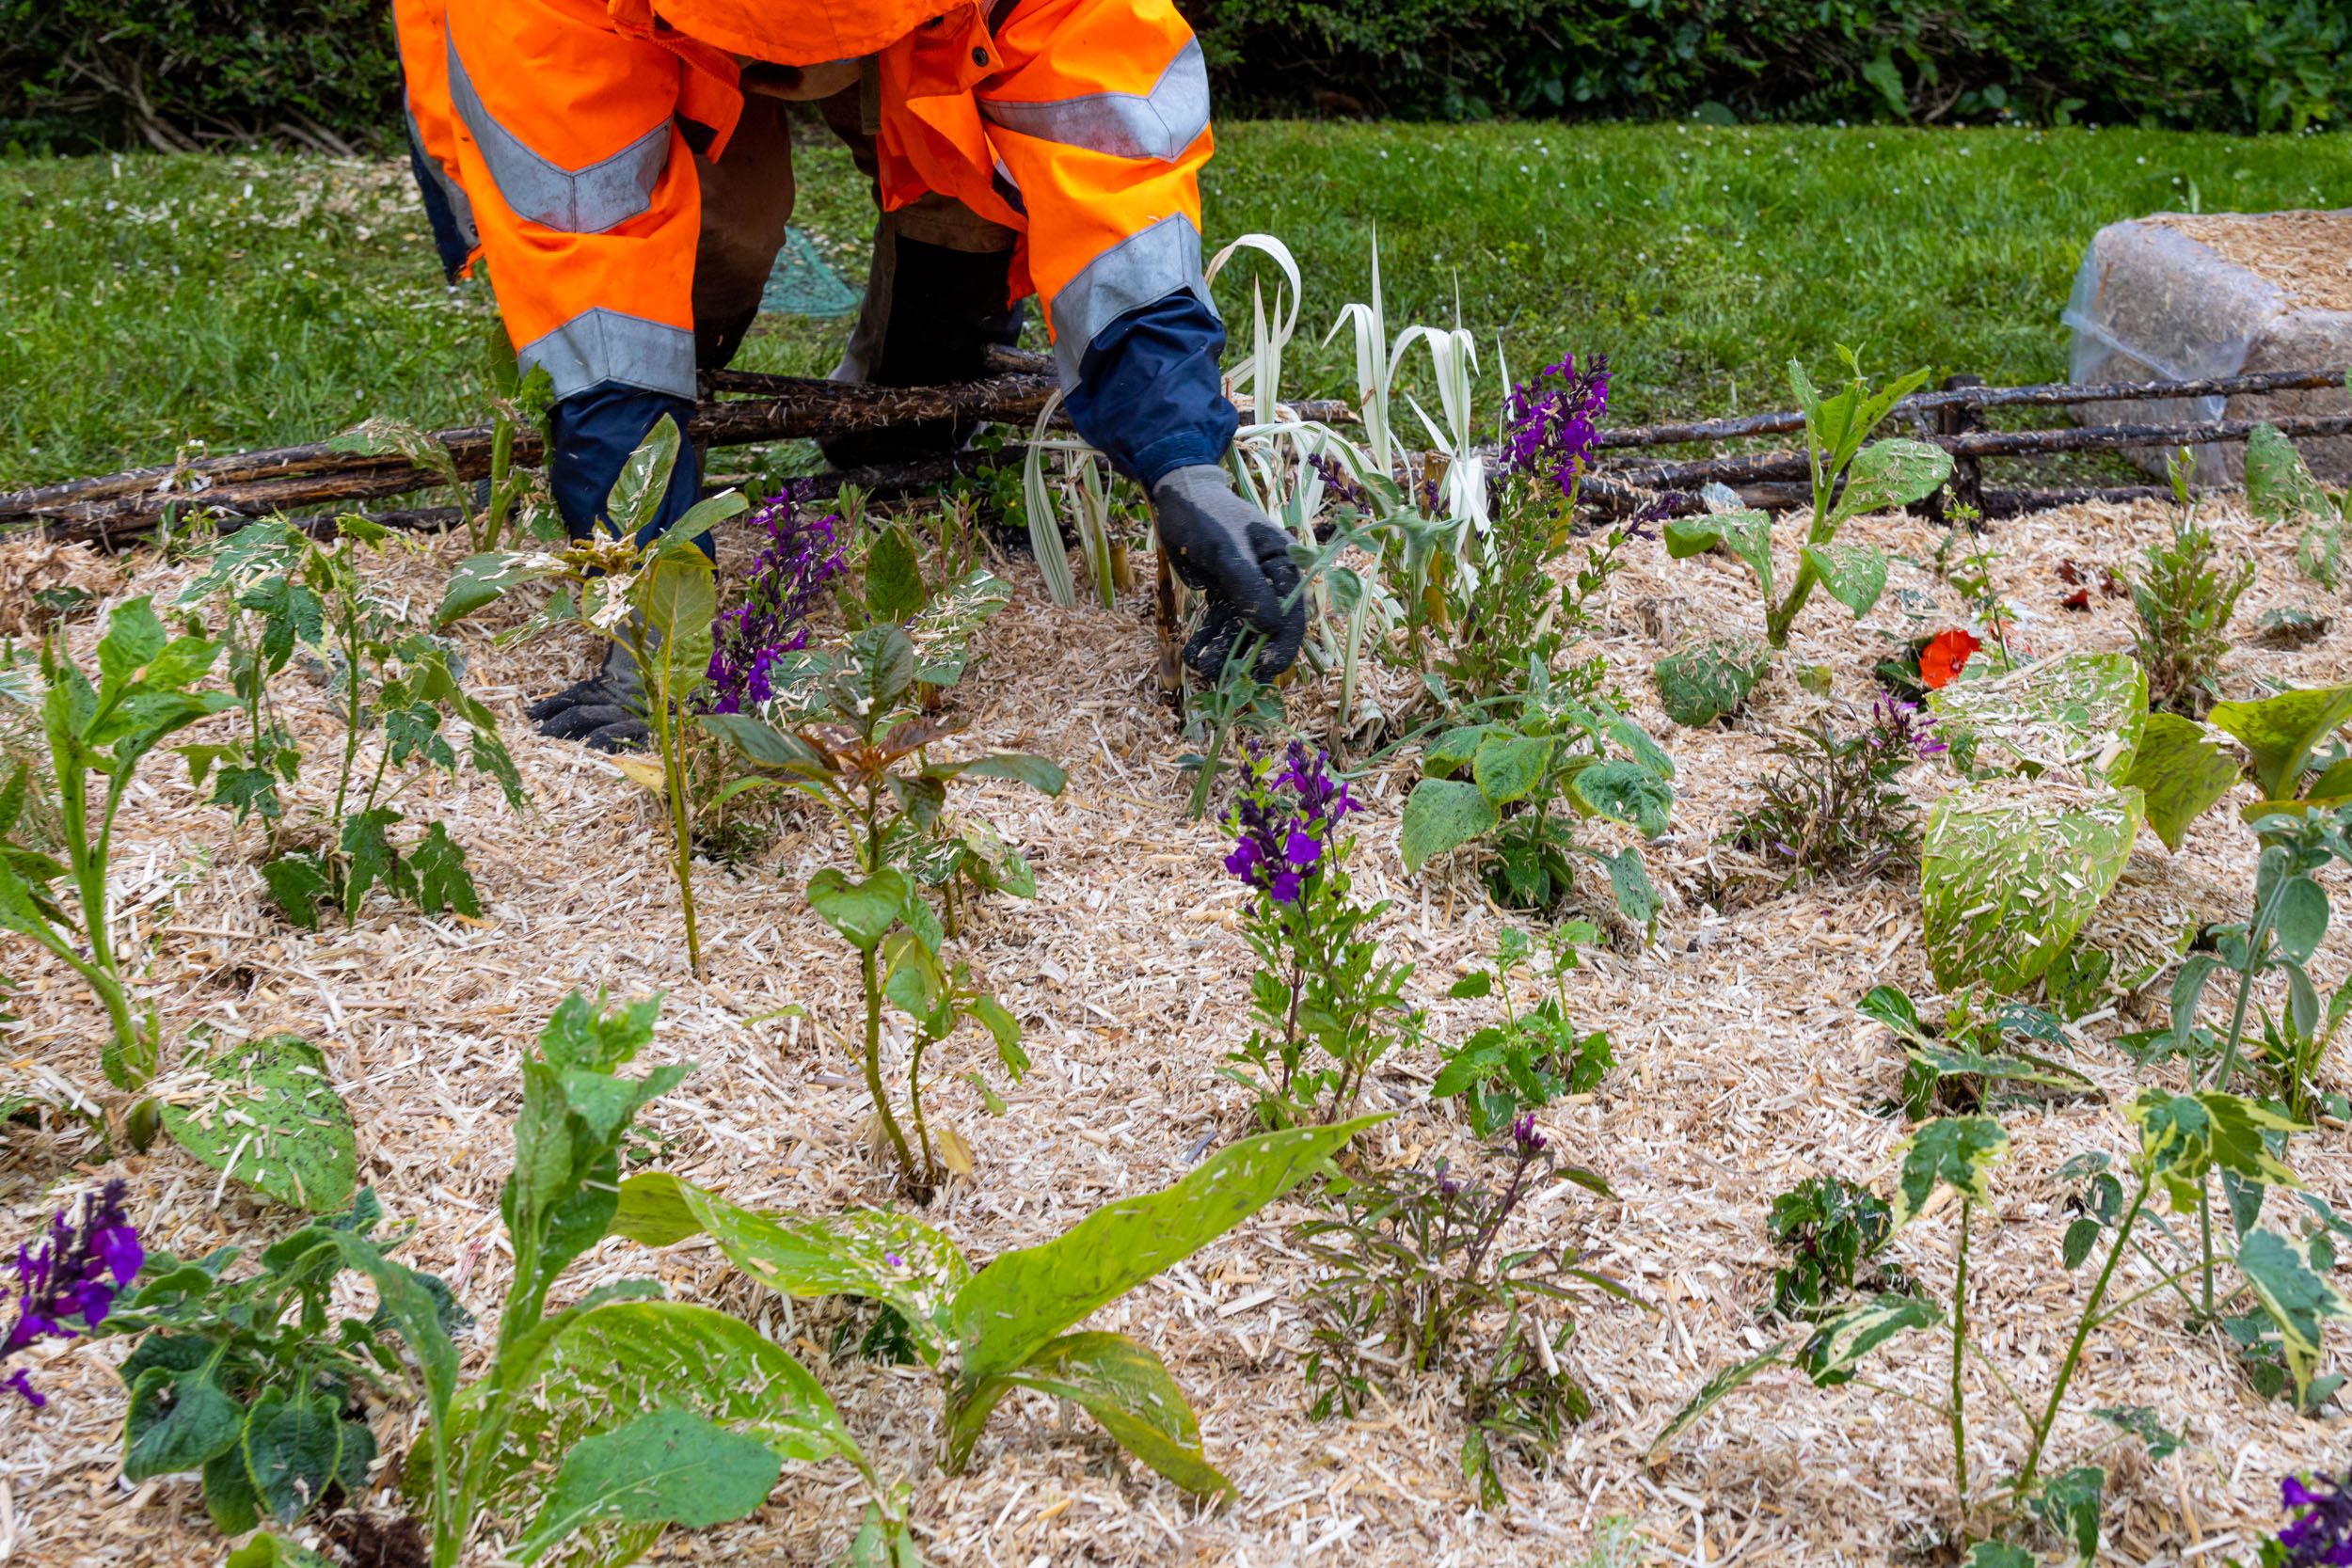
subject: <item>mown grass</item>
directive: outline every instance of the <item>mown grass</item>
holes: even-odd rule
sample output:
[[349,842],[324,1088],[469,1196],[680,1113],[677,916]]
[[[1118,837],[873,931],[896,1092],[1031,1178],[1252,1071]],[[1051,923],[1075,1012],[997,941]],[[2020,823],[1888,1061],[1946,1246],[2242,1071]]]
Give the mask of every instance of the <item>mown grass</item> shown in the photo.
[[[1211,245],[1253,230],[1283,237],[1306,271],[1307,297],[1285,383],[1296,392],[1343,393],[1353,374],[1347,341],[1320,341],[1343,302],[1364,297],[1376,226],[1391,324],[1461,319],[1522,378],[1566,350],[1610,355],[1623,420],[1776,405],[1790,356],[1826,368],[1838,342],[1861,346],[1875,367],[1969,371],[1997,381],[2063,378],[2067,342],[2058,319],[2085,244],[2104,222],[2197,203],[2207,211],[2352,204],[2352,137],[2245,138],[2120,130],[1973,131],[1752,127],[1242,123],[1224,128],[1203,197]],[[0,161],[0,488],[166,460],[192,440],[216,451],[315,438],[378,413],[439,425],[477,413],[485,291],[441,284],[404,166],[256,155]],[[845,154],[829,145],[803,151],[801,217],[855,286],[871,215]],[[746,347],[742,367],[820,374],[835,356],[846,323],[776,322]],[[1238,338],[1247,336],[1248,260],[1218,289]]]

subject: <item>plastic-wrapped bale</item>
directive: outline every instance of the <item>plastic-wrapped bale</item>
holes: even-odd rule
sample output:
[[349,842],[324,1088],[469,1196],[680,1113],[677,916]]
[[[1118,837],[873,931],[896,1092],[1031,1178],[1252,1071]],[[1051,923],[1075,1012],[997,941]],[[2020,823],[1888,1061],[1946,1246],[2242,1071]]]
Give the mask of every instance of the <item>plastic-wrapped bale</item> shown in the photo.
[[[2199,379],[2273,371],[2352,366],[2352,209],[2249,214],[2159,214],[2108,225],[2094,236],[2076,277],[2063,322],[2074,331],[2071,377],[2077,384]],[[2170,422],[2342,413],[2352,407],[2352,396],[2337,387],[2238,397],[2105,403],[2077,406],[2073,413],[2084,424]],[[2315,475],[2337,483],[2352,478],[2352,437],[2328,437],[2296,443]],[[2197,449],[2199,481],[2233,484],[2243,478],[2244,446],[2216,444]],[[2163,472],[2166,452],[2137,448],[2127,454],[2153,473]]]

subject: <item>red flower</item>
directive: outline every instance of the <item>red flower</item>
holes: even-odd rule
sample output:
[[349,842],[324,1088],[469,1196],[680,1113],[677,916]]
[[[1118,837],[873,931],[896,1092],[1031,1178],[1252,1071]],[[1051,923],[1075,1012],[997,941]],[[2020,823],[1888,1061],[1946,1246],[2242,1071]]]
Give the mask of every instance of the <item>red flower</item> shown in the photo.
[[1979,639],[1964,629],[1951,629],[1937,634],[1921,653],[1920,667],[1922,683],[1931,689],[1940,689],[1956,678],[1971,657],[1982,645]]

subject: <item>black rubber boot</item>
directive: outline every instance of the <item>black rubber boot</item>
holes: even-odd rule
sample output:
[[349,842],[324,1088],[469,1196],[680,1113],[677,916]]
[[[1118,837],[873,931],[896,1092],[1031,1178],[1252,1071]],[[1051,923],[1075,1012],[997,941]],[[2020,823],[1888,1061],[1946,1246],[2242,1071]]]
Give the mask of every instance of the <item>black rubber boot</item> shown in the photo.
[[642,682],[633,657],[625,644],[612,642],[596,674],[530,705],[525,717],[537,725],[540,734],[553,738],[579,741],[601,752],[641,750],[651,737],[644,719]]

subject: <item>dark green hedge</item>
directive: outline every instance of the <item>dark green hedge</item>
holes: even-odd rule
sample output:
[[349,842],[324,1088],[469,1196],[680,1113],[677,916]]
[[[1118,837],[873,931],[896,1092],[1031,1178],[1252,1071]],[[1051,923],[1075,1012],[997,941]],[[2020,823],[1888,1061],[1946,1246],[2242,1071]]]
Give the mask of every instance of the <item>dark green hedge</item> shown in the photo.
[[2090,121],[2245,132],[2302,129],[2352,111],[2352,7],[2344,0],[1180,0],[1203,38],[1227,110],[1470,118],[1489,116],[1652,117],[1699,112],[1716,119]]
[[[2299,129],[2352,111],[2352,5],[2343,0],[1179,0],[1203,36],[1225,112],[1480,118],[1493,115],[1982,121],[2010,117],[2239,131]],[[252,138],[378,150],[397,144],[397,61],[385,0],[0,0],[0,144],[71,152],[97,146],[187,147]]]
[[383,150],[399,141],[397,57],[387,0],[0,0],[0,145],[60,152],[138,146],[178,150],[259,138],[333,150]]

